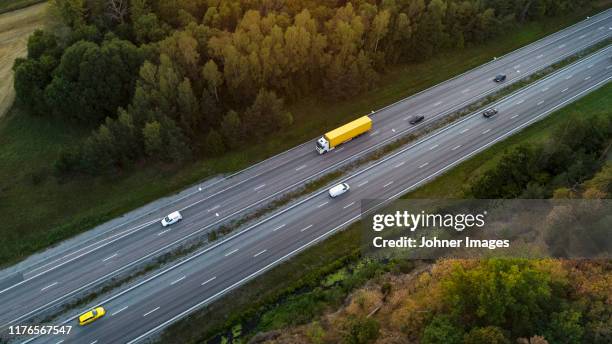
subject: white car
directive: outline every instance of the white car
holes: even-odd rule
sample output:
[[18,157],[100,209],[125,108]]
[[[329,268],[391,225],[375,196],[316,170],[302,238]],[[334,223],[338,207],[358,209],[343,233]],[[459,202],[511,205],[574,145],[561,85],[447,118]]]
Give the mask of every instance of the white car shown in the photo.
[[329,196],[333,198],[343,194],[349,190],[350,188],[348,184],[346,183],[341,183],[329,189]]
[[182,216],[179,211],[176,211],[171,213],[161,220],[161,223],[163,227],[165,227],[173,224],[182,220]]

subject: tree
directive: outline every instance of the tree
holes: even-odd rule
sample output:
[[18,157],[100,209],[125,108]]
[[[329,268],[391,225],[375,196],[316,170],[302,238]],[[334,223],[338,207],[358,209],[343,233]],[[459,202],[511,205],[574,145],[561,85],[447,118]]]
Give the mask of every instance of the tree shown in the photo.
[[214,95],[217,102],[219,102],[218,89],[223,83],[223,76],[219,70],[216,63],[212,60],[209,60],[204,66],[202,70],[202,76],[207,83],[210,92]]
[[107,116],[114,117],[118,107],[127,105],[132,96],[137,76],[137,72],[143,61],[143,54],[138,48],[128,41],[115,39],[104,42],[100,47],[96,43],[81,41],[76,43],[66,50],[59,65],[55,71],[53,80],[45,89],[46,101],[57,115],[66,118],[71,118],[92,123],[98,123]]
[[85,12],[86,14],[85,0],[50,0],[50,10],[54,15],[60,19],[63,24],[74,29],[78,28],[85,24]]
[[231,110],[224,116],[221,125],[221,133],[223,137],[224,141],[228,147],[232,148],[236,148],[240,143],[242,139],[241,126],[242,126],[240,118],[237,112]]
[[215,130],[211,129],[206,137],[205,144],[205,149],[210,155],[215,156],[222,154],[225,150],[223,142],[223,139],[219,133]]
[[161,133],[161,126],[159,122],[155,121],[146,123],[143,129],[143,135],[145,150],[146,154],[150,157],[160,156],[163,149],[163,141]]
[[421,339],[421,343],[426,344],[461,344],[463,337],[463,330],[453,324],[453,322],[447,317],[438,315],[434,317],[432,321],[427,326],[424,331]]
[[584,332],[584,330],[580,322],[581,318],[581,314],[579,312],[571,310],[566,310],[559,312],[553,313],[549,325],[549,327],[545,334],[546,338],[553,343],[565,344],[582,343],[582,339]]
[[463,344],[510,344],[510,340],[506,338],[503,332],[500,328],[493,326],[488,326],[486,327],[478,327],[474,328],[464,336]]
[[292,115],[283,109],[283,103],[282,99],[278,98],[274,92],[268,91],[261,89],[258,94],[253,104],[244,112],[242,121],[244,127],[251,135],[257,139],[261,139],[266,135],[287,126],[291,124],[292,120]]
[[184,132],[190,137],[194,137],[201,119],[200,116],[199,101],[195,96],[192,89],[190,80],[185,77],[178,87],[178,93],[177,98],[178,108],[181,126]]
[[55,35],[49,32],[38,29],[32,34],[28,38],[27,48],[28,50],[28,59],[38,59],[42,56],[46,54],[58,58],[61,54],[61,50],[59,49],[57,39]]

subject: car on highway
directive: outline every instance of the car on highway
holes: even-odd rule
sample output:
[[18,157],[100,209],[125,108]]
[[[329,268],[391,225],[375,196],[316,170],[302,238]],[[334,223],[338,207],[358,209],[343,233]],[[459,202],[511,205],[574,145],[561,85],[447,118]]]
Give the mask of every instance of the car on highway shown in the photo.
[[102,307],[97,307],[79,316],[79,324],[80,326],[84,326],[89,324],[104,316],[106,312],[104,308]]
[[346,183],[342,183],[337,185],[329,189],[329,193],[330,197],[334,198],[343,194],[348,191],[349,191],[350,188],[348,184]]
[[506,80],[506,75],[504,74],[498,74],[498,76],[497,74],[493,80],[496,82],[502,82]]
[[498,110],[495,108],[489,108],[491,109],[487,109],[482,113],[483,115],[483,117],[488,118],[492,117],[498,113]]
[[409,121],[410,124],[414,125],[422,121],[425,117],[424,115],[414,115]]
[[178,211],[174,211],[176,212],[173,212],[168,215],[161,220],[161,223],[163,227],[166,227],[173,224],[178,222],[182,220],[182,216],[180,212]]

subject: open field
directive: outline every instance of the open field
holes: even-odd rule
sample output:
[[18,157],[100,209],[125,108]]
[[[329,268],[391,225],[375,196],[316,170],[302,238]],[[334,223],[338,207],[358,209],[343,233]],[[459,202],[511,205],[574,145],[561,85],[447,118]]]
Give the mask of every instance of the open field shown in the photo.
[[[27,54],[27,37],[38,28],[42,27],[45,23],[47,3],[43,3],[33,6],[1,14],[0,15],[0,118],[11,108],[15,95],[13,87],[13,75],[12,68],[14,60]],[[0,13],[2,13],[2,8],[8,5],[3,3],[0,7]]]
[[21,9],[37,4],[45,2],[47,2],[47,0],[3,0],[0,4],[0,14]]
[[[340,102],[326,102],[315,96],[308,97],[290,107],[296,123],[286,132],[260,144],[248,146],[215,159],[200,160],[185,166],[141,166],[114,177],[79,178],[63,181],[53,176],[53,163],[57,157],[62,145],[79,140],[88,134],[92,128],[75,127],[68,124],[28,115],[16,107],[0,120],[0,161],[4,162],[0,167],[0,207],[6,216],[0,234],[4,239],[0,244],[0,265],[12,262],[144,204],[215,174],[235,171],[321,134],[322,128],[328,128],[352,118],[357,114],[369,112],[452,77],[476,66],[583,19],[587,11],[560,18],[550,19],[518,27],[484,45],[454,52],[444,53],[424,63],[394,67],[383,76],[379,87],[356,98]],[[598,12],[610,6],[609,0],[592,12]]]
[[[161,338],[164,343],[174,343],[195,342],[223,331],[227,331],[238,322],[248,323],[249,327],[264,331],[269,331],[288,325],[295,316],[291,304],[310,309],[312,315],[330,309],[335,309],[334,300],[322,299],[312,300],[312,294],[319,293],[316,289],[320,282],[336,271],[342,271],[347,263],[357,258],[360,247],[362,224],[358,221],[344,231],[340,232],[329,239],[307,250],[236,290],[205,309],[170,327]],[[462,198],[464,185],[494,166],[503,152],[521,144],[540,142],[547,139],[558,128],[566,125],[574,118],[592,119],[601,116],[612,117],[612,82],[572,104],[555,112],[545,119],[530,126],[523,131],[497,144],[467,160],[431,182],[404,196],[401,198]],[[267,322],[256,323],[251,319],[284,319],[286,322],[277,322],[271,326]],[[291,274],[291,279],[286,278],[287,274]],[[311,311],[316,306],[317,311]]]

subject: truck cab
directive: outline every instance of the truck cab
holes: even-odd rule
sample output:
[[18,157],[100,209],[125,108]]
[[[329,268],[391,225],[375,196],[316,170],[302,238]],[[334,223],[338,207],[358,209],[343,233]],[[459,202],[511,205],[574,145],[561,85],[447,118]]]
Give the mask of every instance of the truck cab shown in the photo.
[[324,137],[322,137],[318,139],[316,143],[316,149],[319,155],[323,154],[326,152],[330,151],[332,148],[330,148],[329,143]]

